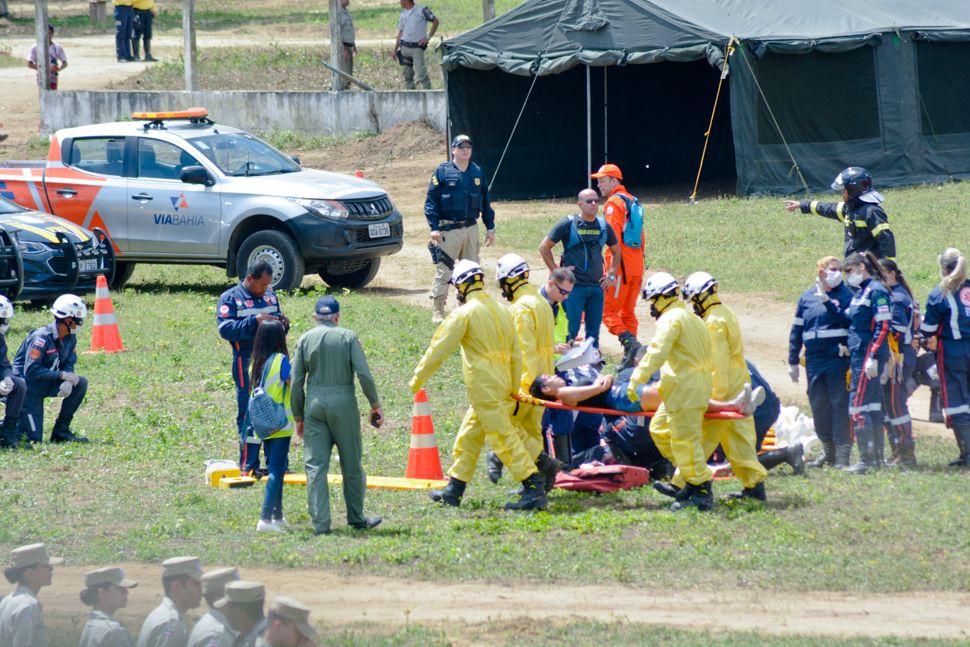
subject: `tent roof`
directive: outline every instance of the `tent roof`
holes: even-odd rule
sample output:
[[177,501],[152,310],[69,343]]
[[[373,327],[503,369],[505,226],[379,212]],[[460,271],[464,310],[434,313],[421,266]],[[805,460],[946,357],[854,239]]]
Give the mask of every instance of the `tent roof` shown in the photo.
[[586,0],[529,0],[475,29],[445,42],[444,68],[500,69],[518,75],[555,74],[579,64],[602,66],[666,61],[717,60],[719,52],[732,36],[746,42],[760,42],[786,52],[851,49],[865,44],[873,35],[898,31],[929,31],[960,40],[970,40],[970,2],[963,0],[816,0],[810,3],[802,0]]

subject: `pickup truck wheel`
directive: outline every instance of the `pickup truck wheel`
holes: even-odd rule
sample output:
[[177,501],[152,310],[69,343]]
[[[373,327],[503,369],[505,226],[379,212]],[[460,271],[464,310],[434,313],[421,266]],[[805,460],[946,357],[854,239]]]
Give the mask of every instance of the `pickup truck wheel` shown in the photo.
[[303,258],[295,241],[288,235],[275,230],[263,230],[250,235],[240,247],[237,257],[237,275],[242,278],[246,276],[247,268],[256,261],[267,261],[273,269],[273,279],[271,285],[274,290],[291,290],[299,288],[303,278],[305,266]]
[[347,288],[358,289],[363,287],[370,283],[376,275],[380,266],[381,261],[380,257],[368,260],[365,265],[357,270],[346,273],[335,273],[325,270],[319,272],[319,276],[330,286],[336,288]]
[[121,262],[119,261],[115,263],[115,268],[114,273],[109,283],[110,289],[115,290],[121,289],[130,279],[135,269],[136,264],[132,262]]

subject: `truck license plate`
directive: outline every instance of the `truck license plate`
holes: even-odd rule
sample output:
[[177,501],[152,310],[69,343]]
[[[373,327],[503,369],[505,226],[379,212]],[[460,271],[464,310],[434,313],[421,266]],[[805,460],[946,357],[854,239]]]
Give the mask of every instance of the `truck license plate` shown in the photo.
[[93,272],[97,270],[97,259],[85,259],[83,260],[79,260],[79,271],[83,273],[88,272]]
[[369,224],[368,229],[370,238],[378,238],[390,236],[390,227],[388,223]]

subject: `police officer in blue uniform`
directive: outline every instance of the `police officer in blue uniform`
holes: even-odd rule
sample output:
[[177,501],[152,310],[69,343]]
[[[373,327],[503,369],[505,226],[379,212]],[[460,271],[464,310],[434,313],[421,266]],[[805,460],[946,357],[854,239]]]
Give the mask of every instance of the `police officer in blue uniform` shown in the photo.
[[58,396],[63,398],[59,414],[55,421],[50,440],[55,443],[68,442],[88,442],[87,438],[74,434],[70,429],[70,425],[86,394],[87,380],[75,373],[77,332],[87,314],[86,304],[76,295],[66,294],[56,298],[50,310],[55,322],[30,332],[16,353],[13,367],[14,375],[25,380],[26,392],[19,422],[18,437],[26,436],[31,442],[41,442],[43,437],[43,402],[45,398]]
[[943,401],[943,413],[956,438],[960,453],[959,457],[950,463],[951,466],[970,467],[970,282],[967,278],[967,260],[957,249],[949,248],[939,255],[941,279],[940,285],[934,288],[927,299],[922,323],[920,329],[930,340],[936,342],[937,364],[940,373]]
[[[790,334],[788,363],[790,377],[795,384],[799,379],[799,358],[803,345],[805,349],[805,364],[808,386],[808,395],[816,432],[823,445],[823,455],[807,464],[812,467],[833,466],[837,468],[848,468],[851,445],[846,377],[849,367],[848,328],[840,311],[848,307],[852,299],[852,292],[843,282],[841,261],[832,256],[819,259],[815,285],[804,292],[799,298]],[[827,304],[835,306],[834,312]]]
[[[480,216],[486,228],[485,246],[493,245],[495,235],[495,215],[490,202],[488,186],[484,173],[480,166],[471,161],[472,141],[467,135],[456,135],[451,143],[452,160],[439,165],[432,177],[428,188],[425,205],[425,214],[430,230],[430,241],[456,262],[464,258],[479,263],[479,237],[477,223]],[[438,262],[431,291],[433,303],[433,323],[437,324],[444,320],[451,269],[442,262]]]
[[221,336],[229,342],[232,349],[232,375],[236,385],[237,403],[237,430],[240,440],[240,464],[244,474],[259,469],[259,452],[260,442],[256,436],[247,433],[244,424],[251,388],[249,373],[249,365],[253,347],[253,341],[259,322],[269,319],[279,320],[289,330],[289,321],[282,313],[277,297],[270,288],[273,276],[272,268],[267,261],[257,261],[250,266],[244,279],[237,285],[227,290],[220,296],[217,314],[218,331]]
[[848,167],[837,176],[831,186],[833,190],[842,191],[842,201],[837,203],[820,202],[815,200],[787,201],[786,206],[789,212],[798,209],[804,214],[812,213],[820,216],[838,221],[844,225],[845,257],[855,253],[872,252],[878,259],[883,258],[895,259],[896,255],[895,239],[888,222],[888,216],[880,205],[884,197],[872,188],[872,178],[870,173],[862,167]]
[[878,262],[885,271],[890,297],[892,317],[890,334],[895,348],[891,349],[896,363],[883,387],[883,400],[886,413],[885,424],[892,449],[892,456],[887,465],[908,467],[916,465],[915,448],[910,414],[907,401],[915,387],[915,374],[917,359],[917,352],[913,345],[915,323],[919,317],[919,305],[914,299],[909,285],[895,261],[883,259]]
[[4,296],[0,295],[0,396],[4,397],[6,401],[3,421],[0,425],[0,449],[28,449],[31,445],[22,441],[18,431],[19,419],[26,391],[26,382],[21,378],[13,375],[13,368],[8,357],[6,338],[6,333],[9,328],[10,321],[14,314],[14,308],[10,301]]

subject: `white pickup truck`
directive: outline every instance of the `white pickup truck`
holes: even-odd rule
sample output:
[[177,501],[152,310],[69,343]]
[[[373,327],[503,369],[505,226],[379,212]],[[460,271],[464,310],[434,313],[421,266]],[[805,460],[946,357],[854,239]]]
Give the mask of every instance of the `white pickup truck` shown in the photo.
[[384,190],[372,182],[353,176],[302,168],[297,161],[245,131],[212,122],[202,107],[178,112],[133,114],[133,121],[106,123],[60,130],[53,136],[47,161],[11,162],[0,165],[0,194],[24,206],[63,217],[87,229],[99,228],[108,234],[117,257],[113,285],[120,286],[130,277],[136,263],[210,264],[226,268],[227,276],[244,276],[247,265],[262,259],[272,265],[275,289],[296,289],[307,272],[315,272],[331,286],[359,288],[372,281],[383,257],[401,250],[403,243],[403,218]]

